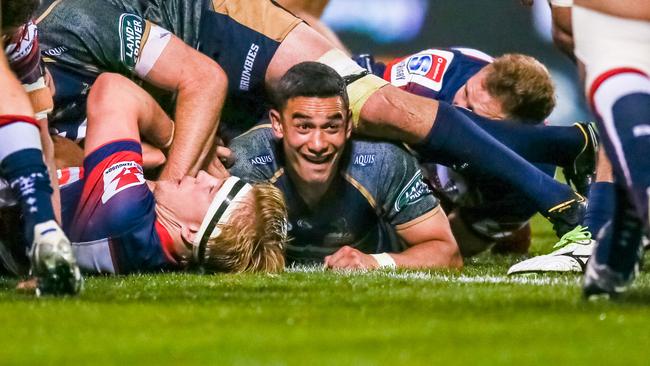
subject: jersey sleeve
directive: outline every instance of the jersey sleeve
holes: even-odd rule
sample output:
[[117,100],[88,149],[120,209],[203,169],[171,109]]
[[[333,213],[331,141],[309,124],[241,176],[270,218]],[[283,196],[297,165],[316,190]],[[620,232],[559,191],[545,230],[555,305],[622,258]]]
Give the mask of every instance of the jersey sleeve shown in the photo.
[[10,39],[5,49],[10,67],[22,84],[29,97],[30,101],[38,119],[46,118],[47,113],[51,111],[53,107],[52,97],[45,81],[45,70],[41,58],[38,34],[38,30],[35,24],[31,20],[16,31]]
[[[129,140],[118,140],[110,143],[99,148],[85,158],[83,186],[69,232],[70,239],[77,243],[101,243],[111,250],[104,251],[113,264],[115,273],[126,273],[169,268],[175,264],[174,259],[165,250],[164,242],[166,231],[157,223],[155,209],[155,199],[143,176],[141,148],[137,141]],[[82,261],[83,268],[91,269],[93,265]],[[86,249],[92,248],[86,245]]]
[[424,180],[422,171],[418,165],[416,159],[401,148],[393,146],[390,153],[384,157],[381,169],[381,182],[378,187],[378,198],[382,198],[382,207],[388,223],[399,229],[399,228],[434,214],[440,209],[438,200]]
[[171,33],[133,13],[126,12],[105,1],[93,0],[68,0],[53,4],[42,13],[39,19],[39,28],[41,29],[43,54],[47,57],[75,68],[79,68],[96,73],[105,71],[126,74],[134,74],[143,78],[151,68],[171,37]]
[[[82,193],[75,214],[75,222],[79,224],[73,228],[74,236],[73,240],[86,241],[104,237],[114,237],[130,231],[133,228],[151,221],[150,217],[154,207],[154,198],[145,181],[142,170],[142,157],[140,147],[137,142],[129,140],[121,140],[103,146],[85,158],[84,163],[84,170],[85,174]],[[153,225],[153,221],[147,224]]]
[[229,146],[236,158],[235,164],[229,170],[232,176],[236,176],[253,183],[258,182],[267,182],[271,180],[276,172],[278,164],[275,149],[275,140],[271,128],[266,125],[260,125],[252,130],[239,136],[233,140]]

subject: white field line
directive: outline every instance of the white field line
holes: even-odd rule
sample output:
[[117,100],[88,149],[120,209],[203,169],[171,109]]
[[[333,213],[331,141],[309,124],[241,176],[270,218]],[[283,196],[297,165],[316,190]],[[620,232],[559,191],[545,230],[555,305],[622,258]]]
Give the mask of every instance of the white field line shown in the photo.
[[[569,277],[548,277],[541,274],[534,274],[513,276],[501,275],[471,276],[462,274],[460,275],[448,275],[419,271],[397,272],[379,270],[380,271],[343,271],[338,273],[345,276],[361,276],[378,277],[407,280],[467,284],[514,284],[543,286],[552,285],[576,285],[580,284],[581,276]],[[298,273],[319,273],[324,271],[321,266],[295,266],[287,269],[287,272]]]

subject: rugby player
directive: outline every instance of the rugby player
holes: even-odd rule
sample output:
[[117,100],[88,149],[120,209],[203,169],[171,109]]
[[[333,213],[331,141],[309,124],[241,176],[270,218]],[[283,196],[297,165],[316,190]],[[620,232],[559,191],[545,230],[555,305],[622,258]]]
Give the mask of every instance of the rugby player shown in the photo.
[[[616,295],[624,291],[634,279],[642,254],[643,230],[649,231],[650,170],[645,155],[650,146],[647,121],[650,114],[650,58],[650,0],[629,0],[613,2],[598,0],[551,0],[553,7],[563,7],[570,16],[564,18],[563,29],[572,24],[572,32],[566,32],[574,43],[574,52],[585,81],[585,89],[590,106],[597,118],[600,130],[604,136],[603,141],[608,157],[612,164],[616,183],[615,197],[610,200],[615,206],[613,218],[598,235],[597,246],[594,254],[586,267],[583,291],[585,296]],[[562,23],[554,11],[555,23]]]
[[[479,50],[464,48],[440,49],[431,48],[384,64],[367,55],[356,56],[355,60],[366,69],[406,91],[425,97],[444,101],[473,110],[472,118],[474,122],[527,160],[538,164],[538,168],[552,177],[556,165],[565,166],[565,174],[581,192],[586,192],[595,163],[596,135],[591,124],[577,124],[571,127],[551,126],[538,126],[550,113],[555,104],[554,87],[547,69],[534,58],[519,54],[508,54],[495,59]],[[447,212],[463,256],[471,256],[497,243],[494,251],[525,253],[530,244],[530,229],[527,223],[535,211],[526,204],[527,200],[502,181],[488,176],[462,173],[462,169],[453,169],[440,165],[425,164],[426,170],[430,181]],[[443,79],[434,72],[420,72],[425,69],[413,65],[427,64],[434,65],[443,62],[450,62]]]
[[[187,174],[196,175],[213,143],[226,93],[227,80],[223,71],[216,63],[190,47],[166,30],[145,21],[139,17],[126,14],[118,19],[109,18],[113,13],[97,13],[92,17],[77,18],[74,14],[51,13],[50,5],[56,6],[60,1],[44,1],[45,13],[41,17],[49,16],[42,30],[43,52],[53,75],[56,89],[55,100],[56,109],[51,122],[54,128],[66,138],[83,139],[85,127],[85,101],[89,87],[100,72],[109,71],[136,76],[155,87],[174,93],[175,103],[170,107],[174,112],[176,127],[174,140],[170,147],[168,160],[160,176],[161,179],[178,179]],[[80,54],[72,37],[79,32],[94,39],[85,45],[93,48],[94,53]],[[48,26],[53,17],[61,28],[55,30]],[[82,6],[72,1],[64,1],[60,6]],[[110,26],[111,32],[106,30],[107,24],[103,19],[116,21]],[[79,58],[79,62],[69,62],[69,54]],[[116,36],[111,42],[105,42],[104,36]],[[84,2],[85,6],[91,5],[96,1]]]
[[27,22],[37,4],[36,1],[20,1],[4,0],[2,4],[2,36],[4,52],[0,53],[0,138],[0,176],[6,179],[14,197],[20,205],[24,223],[24,236],[33,274],[37,280],[37,295],[46,294],[76,294],[81,290],[82,280],[68,239],[57,222],[52,202],[53,189],[50,183],[50,177],[44,161],[39,122],[36,119],[32,102],[23,89],[20,82],[13,73],[12,69],[16,72],[19,79],[27,84],[36,95],[43,84],[41,72],[36,30],[33,24]]
[[573,32],[576,58],[585,66],[585,88],[590,105],[595,114],[604,137],[603,142],[614,170],[616,186],[616,213],[612,222],[599,234],[594,254],[587,265],[583,290],[586,296],[599,295],[615,295],[625,290],[635,277],[643,251],[642,239],[643,231],[650,232],[650,161],[646,156],[650,148],[650,56],[650,0],[623,0],[615,2],[598,0],[576,0],[572,10]]
[[283,248],[286,240],[286,211],[281,192],[270,184],[247,184],[235,177],[218,179],[200,170],[196,178],[185,175],[182,179],[151,182],[143,178],[140,134],[154,146],[163,147],[173,135],[173,124],[151,96],[131,81],[119,75],[105,73],[98,77],[88,96],[88,127],[84,150],[85,155],[83,169],[68,169],[61,172],[63,212],[63,226],[73,243],[73,249],[83,271],[94,273],[126,273],[199,268],[207,272],[280,271],[284,268]]
[[[128,34],[135,30],[134,24],[143,24],[145,29],[168,29],[181,39],[217,62],[228,76],[228,102],[222,115],[231,131],[222,132],[222,137],[235,136],[254,124],[264,112],[265,89],[273,85],[293,65],[302,61],[318,61],[332,66],[348,80],[355,130],[367,135],[404,141],[412,146],[425,158],[448,164],[468,164],[469,169],[507,181],[529,198],[532,205],[556,223],[559,235],[573,228],[584,212],[584,200],[567,186],[560,184],[505,147],[474,124],[469,118],[450,106],[404,92],[362,69],[324,38],[293,15],[269,1],[248,2],[239,0],[209,1],[178,0],[169,2],[128,0],[66,0],[43,8],[39,23],[45,34],[46,54],[67,67],[90,70],[107,70],[129,74],[139,62],[145,65],[155,64],[165,46],[155,37],[143,37],[140,30],[132,37]],[[140,53],[129,53],[131,49],[140,49]],[[94,41],[85,41],[91,34]],[[188,64],[189,60],[185,59],[179,63]]]
[[280,188],[286,196],[290,221],[289,230],[292,239],[287,247],[286,255],[290,263],[323,262],[327,268],[348,269],[372,269],[382,267],[418,268],[435,267],[461,268],[462,261],[446,216],[424,181],[415,158],[394,144],[350,137],[351,132],[350,109],[344,81],[331,67],[315,62],[303,62],[292,67],[274,89],[273,108],[269,113],[272,126],[261,125],[232,141],[231,147],[237,159],[230,173],[252,181],[271,182]]

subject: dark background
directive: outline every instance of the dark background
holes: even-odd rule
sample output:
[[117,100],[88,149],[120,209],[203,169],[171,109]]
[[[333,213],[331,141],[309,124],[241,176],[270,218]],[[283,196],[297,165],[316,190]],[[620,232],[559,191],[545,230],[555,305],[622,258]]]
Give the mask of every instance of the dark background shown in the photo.
[[550,11],[545,0],[537,0],[533,8],[522,6],[518,0],[331,0],[322,19],[334,29],[353,53],[371,53],[385,57],[399,57],[428,48],[458,46],[476,48],[494,56],[510,52],[524,53],[536,57],[549,68],[556,83],[558,98],[557,107],[550,119],[552,124],[570,124],[576,121],[590,119],[583,102],[582,89],[577,79],[575,68],[571,61],[554,47],[550,38]]

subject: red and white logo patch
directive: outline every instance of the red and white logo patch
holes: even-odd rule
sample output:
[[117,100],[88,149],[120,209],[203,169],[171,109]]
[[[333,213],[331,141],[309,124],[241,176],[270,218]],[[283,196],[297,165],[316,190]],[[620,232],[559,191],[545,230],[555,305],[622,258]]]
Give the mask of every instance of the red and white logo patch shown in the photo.
[[123,161],[115,164],[105,170],[103,174],[104,190],[102,197],[102,203],[104,204],[118,193],[128,188],[144,184],[145,180],[143,174],[142,167],[134,161]]
[[392,66],[391,73],[391,82],[394,86],[401,87],[405,86],[410,83],[416,83],[435,91],[441,91],[444,76],[450,65],[454,57],[453,52],[437,49],[429,49],[407,57]]

